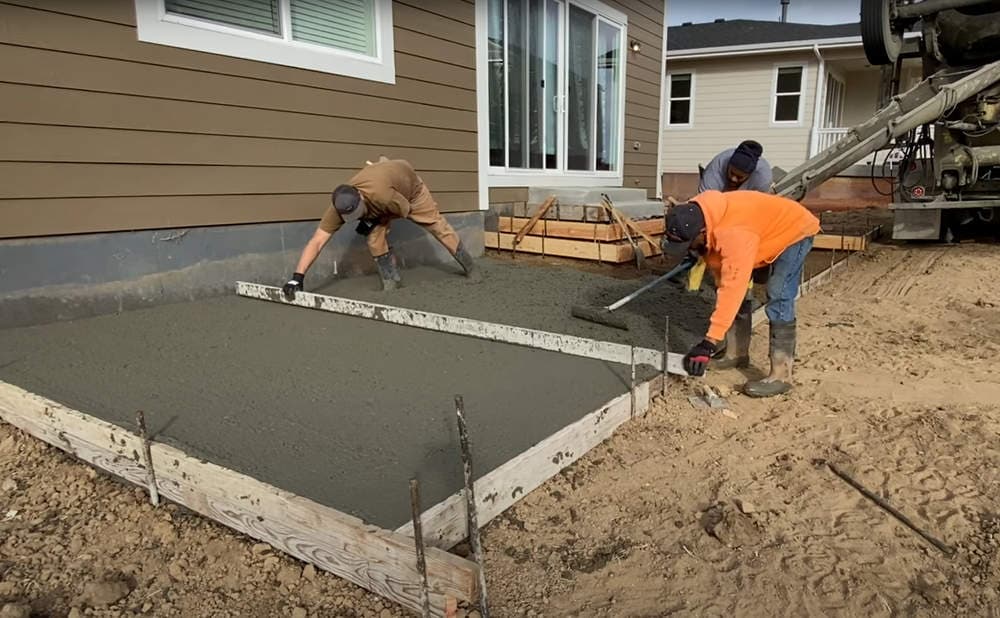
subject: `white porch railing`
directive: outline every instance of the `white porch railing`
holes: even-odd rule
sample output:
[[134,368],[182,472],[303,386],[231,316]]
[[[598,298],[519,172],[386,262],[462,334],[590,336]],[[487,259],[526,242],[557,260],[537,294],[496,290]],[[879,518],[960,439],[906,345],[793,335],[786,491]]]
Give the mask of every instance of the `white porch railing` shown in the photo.
[[[814,131],[811,147],[810,157],[829,148],[850,132],[851,128],[838,127],[834,128],[821,128]],[[875,165],[880,168],[887,160],[891,164],[898,163],[903,157],[903,152],[895,149],[890,150],[891,146],[858,160],[856,165]],[[934,134],[934,126],[931,124],[931,138]]]

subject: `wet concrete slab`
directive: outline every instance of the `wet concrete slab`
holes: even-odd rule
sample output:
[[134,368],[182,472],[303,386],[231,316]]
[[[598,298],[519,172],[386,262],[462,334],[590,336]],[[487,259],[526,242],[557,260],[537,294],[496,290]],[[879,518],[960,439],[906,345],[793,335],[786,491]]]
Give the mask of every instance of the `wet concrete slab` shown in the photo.
[[652,290],[616,311],[629,325],[628,332],[572,317],[570,310],[574,304],[605,306],[632,292],[655,277],[626,278],[582,270],[571,266],[540,264],[538,259],[486,258],[476,261],[482,273],[482,282],[473,282],[463,277],[456,266],[422,266],[401,271],[404,288],[383,293],[377,277],[342,279],[320,287],[307,289],[320,293],[469,318],[645,347],[659,350],[663,348],[665,316],[670,318],[670,349],[676,352],[685,351],[703,338],[714,303],[714,294],[707,279],[704,285],[705,293],[690,293],[676,285],[666,284]]
[[[420,478],[427,507],[460,490],[462,477],[453,406],[454,394],[464,395],[480,475],[495,468],[628,390],[628,368],[574,357],[231,296],[130,311],[121,314],[0,330],[0,379],[131,430],[136,410],[143,410],[155,439],[172,443],[187,452],[391,529],[409,520],[408,479]],[[527,314],[544,299],[516,302],[511,292],[504,296]]]

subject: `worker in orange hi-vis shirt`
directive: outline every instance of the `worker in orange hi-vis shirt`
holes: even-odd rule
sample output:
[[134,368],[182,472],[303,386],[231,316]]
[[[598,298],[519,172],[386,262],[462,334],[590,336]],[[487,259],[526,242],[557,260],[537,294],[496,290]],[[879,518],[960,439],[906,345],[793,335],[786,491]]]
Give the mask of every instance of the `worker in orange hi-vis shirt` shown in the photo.
[[771,264],[772,273],[768,281],[766,313],[770,322],[770,374],[762,380],[746,383],[744,393],[756,397],[768,397],[790,391],[796,336],[795,304],[805,260],[820,229],[819,220],[798,202],[776,195],[753,191],[706,191],[671,209],[667,216],[663,248],[665,253],[680,256],[692,253],[703,257],[716,282],[717,299],[704,340],[693,347],[684,358],[684,369],[692,376],[702,375],[745,301],[746,292],[753,270]]

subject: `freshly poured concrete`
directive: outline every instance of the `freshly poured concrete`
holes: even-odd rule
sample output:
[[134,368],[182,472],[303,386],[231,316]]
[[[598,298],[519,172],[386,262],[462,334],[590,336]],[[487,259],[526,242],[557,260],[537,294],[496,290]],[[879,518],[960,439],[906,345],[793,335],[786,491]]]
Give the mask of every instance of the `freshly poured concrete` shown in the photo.
[[[660,350],[663,346],[664,316],[670,316],[670,349],[676,352],[685,351],[704,336],[713,306],[710,294],[692,294],[670,283],[660,286],[616,311],[626,319],[631,330],[625,331],[580,320],[571,316],[570,309],[574,304],[607,305],[630,293],[652,278],[624,279],[587,272],[564,266],[539,265],[536,258],[484,258],[477,262],[483,275],[481,283],[472,282],[460,275],[457,267],[420,267],[402,270],[403,288],[387,293],[381,291],[377,277],[343,279],[315,289],[306,281],[307,289],[321,293],[464,317],[640,346]],[[706,281],[704,288],[708,291],[712,286]]]
[[[427,507],[462,487],[452,396],[464,395],[479,475],[486,473],[627,390],[627,367],[556,354],[232,296],[65,322],[0,330],[0,379],[127,428],[132,428],[136,410],[144,410],[151,432],[195,455],[392,529],[409,519],[407,479],[418,476]],[[492,283],[476,287],[442,272],[442,282],[426,284],[424,296],[460,283],[451,294],[458,306],[448,307],[446,298],[437,298],[434,309],[500,318],[510,311],[525,316],[557,298],[563,288],[540,285],[519,291],[495,288],[502,276],[492,271]],[[395,300],[418,299],[415,272],[404,273],[413,286]],[[534,325],[554,326],[560,321],[546,316]],[[374,282],[367,278],[350,284],[363,287]]]
[[[231,296],[59,323],[0,330],[0,379],[130,429],[137,409],[145,410],[151,430],[190,453],[390,528],[409,519],[407,480],[419,476],[427,507],[462,487],[453,405],[454,394],[464,395],[481,476],[628,390],[628,367],[491,342]],[[660,349],[663,344],[663,316],[671,316],[671,349],[680,352],[702,337],[711,308],[709,299],[666,285],[622,310],[633,329],[626,332],[578,320],[569,315],[572,304],[606,304],[637,288],[644,280],[616,278],[521,260],[481,259],[482,283],[469,282],[454,266],[405,268],[403,289],[383,294],[375,276],[339,280],[319,289],[309,290],[436,312]]]

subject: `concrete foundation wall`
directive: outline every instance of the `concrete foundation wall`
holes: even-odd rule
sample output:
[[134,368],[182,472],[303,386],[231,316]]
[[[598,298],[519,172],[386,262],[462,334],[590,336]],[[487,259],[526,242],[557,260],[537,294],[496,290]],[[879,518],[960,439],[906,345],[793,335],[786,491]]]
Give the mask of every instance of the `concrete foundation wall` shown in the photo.
[[[0,241],[0,329],[96,315],[229,293],[238,279],[279,285],[284,283],[293,271],[302,248],[316,228],[313,221],[60,236]],[[307,276],[306,288],[315,288],[338,277],[375,273],[374,265],[363,238],[348,228],[333,237]],[[389,241],[404,267],[417,264],[453,264],[453,257],[432,237],[410,221],[401,220],[393,223]],[[483,216],[482,212],[446,214],[472,255],[483,254]]]

